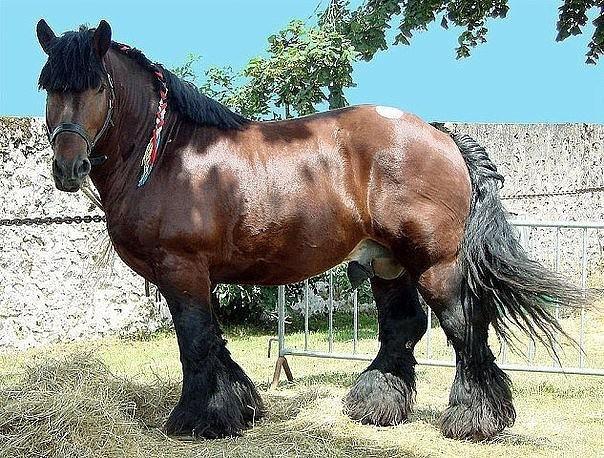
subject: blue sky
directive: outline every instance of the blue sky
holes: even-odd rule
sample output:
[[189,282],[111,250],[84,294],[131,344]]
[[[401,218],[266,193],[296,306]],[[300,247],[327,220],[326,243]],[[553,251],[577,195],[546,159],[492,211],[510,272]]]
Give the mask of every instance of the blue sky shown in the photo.
[[[584,64],[586,45],[593,29],[591,25],[584,34],[561,43],[554,42],[556,15],[560,0],[510,0],[510,12],[506,20],[490,21],[488,42],[474,50],[470,59],[456,61],[454,55],[458,30],[443,30],[436,24],[427,32],[417,34],[410,47],[399,46],[377,55],[371,63],[356,64],[354,76],[358,86],[346,92],[350,103],[375,103],[395,106],[418,114],[428,120],[500,122],[604,122],[604,58],[597,67]],[[37,90],[37,77],[45,59],[35,37],[35,23],[44,16],[56,33],[77,28],[80,23],[97,24],[103,17],[111,23],[114,39],[140,48],[152,59],[170,67],[180,64],[190,51],[203,56],[200,68],[206,65],[229,65],[239,69],[252,57],[265,51],[267,37],[281,28],[291,19],[310,17],[320,0],[283,0],[147,1],[0,0],[0,115],[43,115],[45,95]]]

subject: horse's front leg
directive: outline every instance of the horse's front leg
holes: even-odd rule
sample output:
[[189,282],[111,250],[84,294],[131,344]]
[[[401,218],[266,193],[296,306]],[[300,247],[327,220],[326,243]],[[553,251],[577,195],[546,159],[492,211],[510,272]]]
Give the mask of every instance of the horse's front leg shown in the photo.
[[233,361],[211,307],[210,284],[206,278],[201,289],[199,284],[191,285],[191,289],[184,289],[182,284],[179,289],[168,286],[160,288],[168,303],[175,329],[179,348],[183,374],[182,396],[167,421],[166,432],[170,435],[190,435],[194,437],[214,438],[237,435],[262,416],[263,408],[262,401],[253,384],[238,364]]

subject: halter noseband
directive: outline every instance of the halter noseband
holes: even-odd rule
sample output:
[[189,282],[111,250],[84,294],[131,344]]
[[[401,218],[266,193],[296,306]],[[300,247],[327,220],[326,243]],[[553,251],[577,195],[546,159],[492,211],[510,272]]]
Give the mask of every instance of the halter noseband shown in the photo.
[[91,166],[101,165],[107,160],[107,156],[91,156],[91,155],[96,144],[112,123],[112,115],[114,107],[115,94],[113,82],[110,75],[104,67],[110,91],[110,95],[108,101],[108,111],[103,126],[92,140],[87,132],[81,125],[76,123],[64,122],[57,125],[51,133],[47,126],[47,133],[50,144],[53,145],[55,140],[58,135],[64,132],[68,132],[73,133],[79,136],[85,141],[87,150],[87,156],[90,162]]

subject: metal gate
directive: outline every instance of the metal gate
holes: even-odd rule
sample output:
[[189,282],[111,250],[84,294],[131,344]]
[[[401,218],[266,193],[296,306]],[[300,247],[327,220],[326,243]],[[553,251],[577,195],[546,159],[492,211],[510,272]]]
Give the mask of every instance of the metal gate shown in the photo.
[[[557,272],[564,273],[586,290],[588,286],[588,269],[602,269],[602,279],[596,279],[598,289],[604,287],[604,247],[604,222],[536,221],[522,220],[512,222],[519,232],[521,243],[530,254]],[[279,380],[281,369],[285,370],[288,379],[293,379],[286,357],[290,355],[311,357],[366,361],[373,361],[375,353],[359,349],[359,303],[357,290],[349,293],[352,331],[347,350],[336,349],[334,343],[334,276],[333,269],[328,272],[327,323],[326,348],[314,348],[310,342],[311,332],[309,328],[309,306],[310,288],[308,279],[301,286],[303,307],[301,311],[304,324],[303,335],[294,342],[286,334],[286,286],[279,286],[277,306],[278,322],[278,338],[269,340],[269,358],[271,343],[278,342],[279,353],[272,386],[276,386]],[[503,370],[549,373],[556,373],[604,376],[604,368],[588,364],[589,350],[585,347],[588,322],[597,327],[595,333],[604,332],[602,325],[588,320],[589,310],[571,311],[556,307],[555,314],[558,319],[565,316],[574,330],[564,329],[576,339],[580,348],[560,361],[544,352],[538,355],[539,346],[532,340],[527,340],[524,355],[511,354],[505,343],[493,342],[494,353],[498,355],[499,365]],[[440,347],[437,353],[434,345],[443,345],[444,335],[441,330],[434,333],[432,312],[428,309],[428,330],[416,347],[417,360],[419,365],[455,367],[455,355],[450,347],[445,355]]]

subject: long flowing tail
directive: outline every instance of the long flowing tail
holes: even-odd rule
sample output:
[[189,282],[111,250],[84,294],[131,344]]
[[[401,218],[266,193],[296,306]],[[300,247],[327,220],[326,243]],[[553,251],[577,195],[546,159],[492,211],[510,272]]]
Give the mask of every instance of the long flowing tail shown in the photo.
[[516,232],[506,218],[506,214],[499,196],[499,188],[504,179],[488,156],[484,148],[469,136],[451,133],[440,124],[434,126],[450,134],[462,153],[468,168],[473,190],[473,195],[470,214],[466,224],[461,250],[460,263],[464,276],[463,293],[464,312],[469,324],[474,311],[478,308],[486,315],[498,336],[515,348],[517,340],[513,338],[513,328],[517,327],[530,337],[543,343],[552,354],[556,354],[555,336],[559,333],[568,337],[552,313],[555,306],[569,306],[580,307],[585,301],[585,292],[571,285],[560,276],[530,258],[521,246]]

